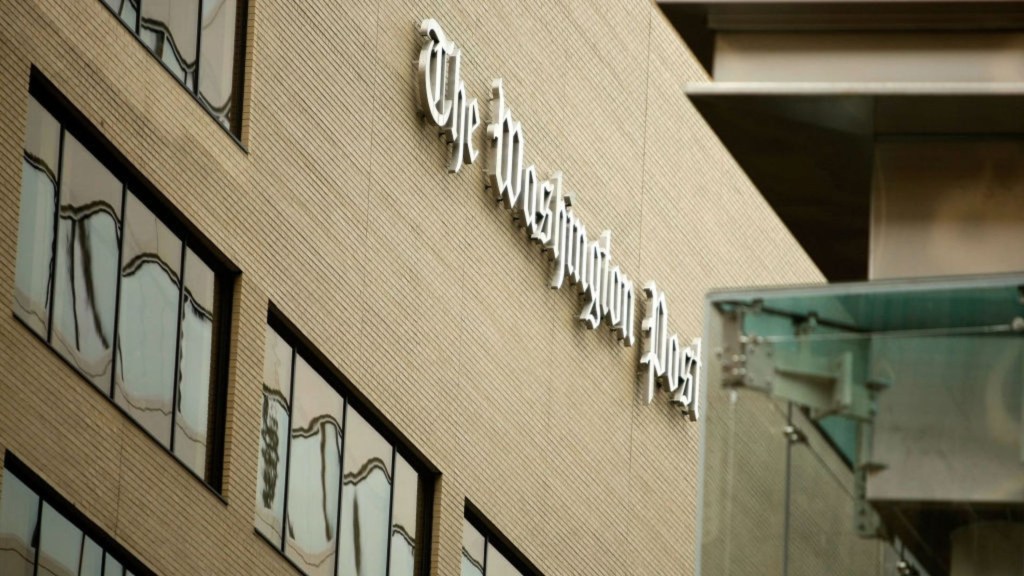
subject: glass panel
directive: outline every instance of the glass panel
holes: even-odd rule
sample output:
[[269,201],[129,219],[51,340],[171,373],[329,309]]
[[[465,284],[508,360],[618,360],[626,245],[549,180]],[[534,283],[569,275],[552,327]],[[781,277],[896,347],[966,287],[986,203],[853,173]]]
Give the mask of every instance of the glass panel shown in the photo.
[[396,454],[395,463],[394,487],[391,538],[390,565],[389,576],[413,576],[415,571],[419,478],[412,466],[400,455]]
[[39,512],[39,497],[8,470],[3,472],[3,482],[0,495],[0,574],[14,576],[31,576],[34,570],[35,552],[33,537],[36,531]]
[[[788,576],[821,576],[824,559],[828,558],[828,573],[833,576],[884,576],[881,570],[883,540],[860,538],[854,529],[854,511],[853,478],[839,457],[815,435],[810,435],[806,442],[791,445],[790,471],[789,530],[787,541],[788,553]],[[797,428],[807,428],[803,422],[796,421]]]
[[[882,543],[861,537],[879,534],[905,542],[909,553],[933,574],[943,574],[972,551],[957,548],[958,535],[969,539],[998,524],[1018,521],[1024,498],[1021,476],[1024,393],[1024,326],[1023,275],[877,282],[713,295],[708,329],[710,348],[724,351],[708,361],[709,403],[707,422],[703,541],[705,570],[712,575],[745,563],[764,537],[764,518],[777,508],[771,499],[724,524],[723,515],[756,488],[771,467],[746,456],[752,446],[765,454],[769,431],[752,427],[754,414],[728,420],[723,417],[735,405],[753,404],[767,407],[783,398],[806,410],[793,410],[798,443],[790,447],[790,505],[784,509],[789,532],[786,547],[790,574],[820,573],[820,558],[829,557],[831,574],[873,574],[888,561]],[[988,542],[1015,537],[1017,528],[1005,524]],[[1004,549],[1019,556],[1019,540]],[[744,488],[719,494],[733,482]],[[728,539],[741,529],[746,537]]]
[[283,434],[290,429],[290,404],[292,361],[292,349],[271,327],[267,326],[264,362],[262,422],[260,442],[260,456],[257,480],[255,524],[258,530],[279,546],[282,541],[283,529],[285,466],[287,462],[288,440]]
[[190,89],[194,88],[196,66],[197,32],[199,16],[199,0],[145,0],[142,5],[140,37],[180,81]]
[[215,273],[190,249],[186,249],[185,272],[185,290],[182,313],[181,359],[174,448],[175,454],[201,477],[205,476],[207,451],[213,351],[215,328],[214,321],[218,312],[216,298],[217,283]]
[[42,513],[38,576],[77,576],[83,541],[83,532],[44,502]]
[[484,561],[486,542],[483,536],[466,520],[464,520],[464,529],[461,562],[461,576],[484,576]]
[[127,25],[134,31],[136,30],[136,23],[138,12],[138,0],[103,0],[120,18]]
[[[880,333],[914,330],[948,330],[957,329],[966,333],[997,329],[1024,312],[1024,303],[1020,299],[1018,285],[1024,278],[1011,276],[956,280],[912,280],[903,282],[887,281],[851,284],[835,284],[825,288],[766,290],[759,293],[725,294],[713,296],[716,307],[725,310],[749,306],[756,300],[764,300],[760,311],[748,311],[744,321],[761,322],[770,317],[792,320],[814,316],[817,324],[808,328],[823,329],[827,327],[847,333],[854,329],[870,336]],[[793,322],[776,322],[759,336],[794,339]]]
[[20,206],[19,211],[18,253],[16,268],[14,313],[39,334],[46,337],[49,309],[49,294],[51,279],[55,206],[58,180],[60,125],[35,99],[30,97],[28,108],[28,126],[24,156]]
[[109,395],[110,388],[121,212],[122,184],[71,135],[65,133],[61,184],[61,201],[57,245],[52,338],[51,345],[96,386]]
[[25,147],[25,153],[32,158],[36,164],[53,175],[58,171],[60,139],[60,124],[36,99],[30,96],[28,103],[28,117]]
[[1024,385],[1024,338],[1019,334],[960,336],[877,340],[871,346],[872,364],[886,367],[893,385],[879,393],[872,434],[873,460],[886,465],[868,480],[869,498],[882,500],[944,502],[950,515],[970,503],[986,509],[1001,503],[1009,510],[1018,510],[1024,501],[1024,427],[1022,423],[1022,389]]
[[[744,333],[765,339],[759,346],[775,354],[764,365],[752,364],[751,383],[757,386],[766,370],[781,366],[795,374],[820,373],[829,361],[849,368],[839,379],[817,388],[775,378],[774,394],[787,394],[817,414],[839,413],[830,421],[823,421],[822,430],[852,459],[858,422],[866,422],[871,461],[882,466],[867,482],[868,498],[892,502],[920,500],[945,502],[1024,503],[1024,488],[1020,487],[1022,361],[1024,342],[1018,335],[1024,314],[1021,288],[1024,276],[932,281],[880,282],[813,289],[768,291],[729,299],[728,306],[742,312],[738,325]],[[846,420],[841,427],[834,418]]]
[[705,440],[703,520],[702,527],[702,573],[708,575],[740,574],[781,575],[785,542],[784,531],[786,439],[780,432],[786,427],[786,411],[768,398],[740,394],[735,397],[721,387],[709,386],[707,390],[708,408],[704,412],[706,423]]
[[337,533],[338,494],[341,471],[342,420],[344,413],[344,401],[301,357],[296,359],[294,385],[287,515],[288,534],[285,553],[309,575],[324,575],[333,573]]
[[165,446],[170,446],[172,401],[180,292],[179,288],[182,244],[181,240],[136,198],[128,193],[125,203],[125,221],[120,295],[119,328],[114,400]]
[[86,536],[83,546],[81,564],[79,576],[102,576],[104,550],[96,543]]
[[200,97],[224,126],[230,128],[230,121],[234,112],[231,108],[232,102],[235,44],[237,4],[236,0],[202,0],[202,19],[199,88]]
[[856,457],[857,443],[857,436],[858,432],[856,422],[850,420],[839,416],[827,416],[819,419],[818,424],[821,428],[823,433],[832,440],[834,446],[841,455],[848,465],[852,467]]
[[140,0],[123,0],[119,14],[122,20],[134,31],[138,32],[138,21],[139,15],[138,4]]
[[487,576],[521,576],[521,573],[513,567],[511,563],[499,552],[492,546],[488,546],[487,557],[486,572]]
[[105,559],[104,572],[104,576],[123,576],[124,572],[123,565],[111,556],[112,555],[107,554]]
[[338,569],[338,576],[378,576],[386,574],[389,527],[388,522],[391,494],[391,484],[392,446],[350,406],[347,411],[345,445],[344,472],[342,494],[340,555]]

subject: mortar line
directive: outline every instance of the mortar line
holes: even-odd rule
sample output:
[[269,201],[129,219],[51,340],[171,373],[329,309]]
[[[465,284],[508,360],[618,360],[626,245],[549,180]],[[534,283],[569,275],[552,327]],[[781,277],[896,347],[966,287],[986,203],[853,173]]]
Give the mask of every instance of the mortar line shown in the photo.
[[[371,205],[373,194],[373,176],[375,129],[378,122],[379,101],[377,97],[379,72],[373,76],[373,86],[371,91],[372,107],[368,150],[370,151],[367,165],[366,178],[367,176],[365,213],[362,240],[364,249],[368,247],[369,240],[371,213],[372,215]],[[375,19],[375,24],[373,48],[370,53],[375,55],[379,54],[378,50],[381,24],[381,3],[378,1]],[[368,283],[365,273],[371,266],[364,252],[361,256],[364,278],[359,290],[359,302],[364,304]],[[367,319],[367,313],[365,307],[361,312],[361,319],[358,328],[365,334]]]
[[[652,4],[648,11],[648,36],[647,49],[645,53],[646,63],[643,129],[643,144],[641,166],[640,195],[640,225],[637,258],[637,270],[641,269],[643,239],[643,210],[645,191],[644,185],[646,174],[647,128],[648,120],[650,73],[651,43],[651,35],[654,5]],[[629,476],[632,477],[633,471],[633,456],[635,448],[635,436],[636,420],[639,410],[633,406],[630,424],[630,443],[628,465]],[[629,513],[632,514],[634,503],[634,491],[629,489],[628,493]],[[634,403],[637,394],[636,383],[634,380]],[[626,530],[626,537],[629,538],[630,529],[627,523]],[[642,347],[642,336],[637,341],[637,346]],[[637,565],[627,556],[627,562],[631,565]],[[639,351],[634,353],[634,357],[639,356]],[[630,555],[633,553],[631,546]]]

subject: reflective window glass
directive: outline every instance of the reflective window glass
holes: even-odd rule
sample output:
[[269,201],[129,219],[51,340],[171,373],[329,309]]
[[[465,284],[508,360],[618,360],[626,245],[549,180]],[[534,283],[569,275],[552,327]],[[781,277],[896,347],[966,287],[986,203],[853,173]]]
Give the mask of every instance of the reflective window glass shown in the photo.
[[333,571],[337,533],[338,496],[341,473],[342,422],[344,415],[344,400],[300,356],[295,359],[287,507],[288,531],[285,552],[308,575],[328,575]]
[[[3,472],[3,483],[0,487],[0,576],[124,576],[124,567],[99,542],[104,540],[104,534],[88,533],[48,502],[44,501],[7,467]],[[38,551],[32,546],[38,541]]]
[[51,284],[55,206],[57,199],[61,126],[34,98],[30,97],[28,108],[28,126],[23,161],[21,195],[19,210],[18,248],[15,281],[15,294],[14,313],[39,334],[46,337],[49,318],[49,292]]
[[146,190],[131,190],[117,177],[130,172],[114,173],[77,138],[78,125],[60,126],[60,107],[56,116],[31,97],[24,154],[14,312],[80,373],[202,479],[217,489],[219,467],[214,465],[222,435],[213,433],[219,414],[210,414],[222,389],[214,384],[217,375],[215,355],[226,356],[227,341],[220,337],[221,315],[230,310],[230,275],[204,260],[191,248],[198,245],[181,224],[159,218],[144,202]]
[[86,536],[82,548],[81,559],[81,563],[79,576],[102,576],[104,550],[98,544]]
[[418,510],[419,478],[412,466],[400,455],[395,455],[394,488],[393,493],[390,554],[389,565],[389,576],[414,576],[416,555],[416,537]]
[[212,269],[190,249],[186,249],[184,276],[185,280],[185,290],[182,303],[179,386],[176,409],[174,451],[181,460],[201,476],[205,475],[208,439],[209,409],[211,402],[211,384],[214,349],[215,320],[218,316],[216,293],[217,289],[216,276]]
[[290,428],[290,404],[292,361],[293,355],[292,348],[268,325],[266,332],[263,385],[262,419],[256,499],[256,528],[275,543],[281,543],[283,528],[285,470],[289,443],[285,436]]
[[490,537],[479,530],[468,519],[464,519],[464,526],[461,565],[461,576],[523,576],[522,572],[513,565],[506,555],[496,549]]
[[483,535],[471,525],[468,521],[464,520],[464,526],[462,550],[461,565],[461,576],[484,576],[484,561],[486,541]]
[[387,551],[390,529],[388,523],[390,511],[393,448],[383,437],[350,406],[347,413],[346,424],[344,471],[342,491],[340,558],[338,569],[338,576],[385,576],[387,568]]
[[52,174],[55,180],[58,169],[60,150],[60,124],[35,98],[30,96],[28,103],[28,117],[25,147],[25,153],[34,159],[35,163],[45,170]]
[[43,504],[41,523],[38,568],[38,574],[50,576],[75,576],[78,572],[83,539],[82,531],[47,504]]
[[141,9],[140,37],[177,78],[181,82],[190,89],[194,89],[197,59],[199,9],[199,0],[144,0]]
[[109,395],[110,388],[122,197],[122,184],[71,135],[65,133],[60,188],[60,198],[53,311],[52,344],[63,356],[95,385]]
[[166,446],[170,446],[171,412],[177,342],[182,241],[130,193],[125,198],[125,217],[120,296],[119,326],[114,398],[132,417]]
[[489,544],[487,554],[486,576],[522,576],[520,572],[512,566],[512,564],[499,552]]
[[120,18],[126,24],[134,31],[136,30],[138,11],[138,0],[103,0]]
[[231,108],[233,101],[235,40],[237,5],[236,0],[202,0],[202,14],[199,83],[199,96],[218,120],[226,127],[230,127],[230,120],[234,114]]
[[218,122],[237,136],[239,128],[237,120],[239,113],[237,95],[239,83],[240,68],[236,65],[240,50],[239,36],[245,32],[239,25],[239,14],[244,12],[245,0],[102,0],[106,5],[127,25],[190,93],[198,99]]
[[123,576],[125,571],[122,564],[108,554],[107,553],[105,560],[103,576]]
[[261,436],[257,479],[255,527],[307,574],[366,576],[415,576],[422,556],[418,523],[423,506],[420,474],[379,431],[355,410],[273,327],[266,328]]
[[39,496],[8,471],[4,470],[0,496],[0,574],[14,576],[32,576],[34,569],[35,549],[33,543],[33,537],[36,531],[39,512]]

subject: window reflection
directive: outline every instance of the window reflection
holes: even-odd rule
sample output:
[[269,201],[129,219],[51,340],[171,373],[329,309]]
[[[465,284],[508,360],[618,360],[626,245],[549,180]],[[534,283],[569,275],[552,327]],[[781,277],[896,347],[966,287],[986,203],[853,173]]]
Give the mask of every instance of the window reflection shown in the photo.
[[417,543],[422,479],[411,463],[395,451],[393,445],[308,364],[274,328],[266,327],[262,420],[256,498],[255,527],[307,574],[367,576],[414,576],[422,553]]
[[137,30],[138,4],[138,0],[104,0],[105,3],[118,15],[120,19],[134,31]]
[[124,569],[120,562],[114,559],[108,554],[106,557],[104,567],[104,576],[123,576],[125,573]]
[[186,233],[160,219],[38,101],[30,97],[27,135],[23,157],[23,179],[13,312],[74,367],[195,473],[206,480],[212,455],[210,413],[216,396],[214,355],[226,353],[215,348],[220,324],[218,316],[231,307],[221,302],[223,276],[194,252]]
[[185,289],[182,302],[179,386],[176,409],[174,451],[178,457],[198,474],[202,476],[205,472],[208,437],[208,418],[211,396],[212,365],[214,350],[215,319],[219,316],[216,307],[216,276],[212,269],[190,249],[186,249],[185,266]]
[[83,535],[82,531],[48,505],[44,503],[42,511],[38,565],[38,574],[42,575],[65,576],[76,576],[78,572]]
[[18,250],[15,279],[15,314],[39,334],[45,337],[48,329],[49,313],[49,295],[52,277],[52,247],[55,207],[58,187],[60,124],[33,98],[29,98],[28,113],[28,128],[24,153],[21,195],[19,212]]
[[342,420],[344,416],[344,400],[300,357],[296,357],[294,371],[294,385],[287,508],[286,554],[309,575],[327,575],[333,572],[337,533],[338,493],[341,477]]
[[387,549],[390,530],[388,525],[391,491],[392,446],[353,409],[349,406],[346,422],[347,426],[344,473],[342,493],[340,560],[337,572],[339,576],[384,576],[387,570]]
[[0,574],[15,576],[33,576],[36,553],[33,538],[36,532],[39,510],[39,496],[6,469],[3,475],[2,491],[0,501]]
[[102,0],[106,5],[130,28],[180,83],[202,103],[218,122],[237,136],[239,131],[237,94],[240,74],[236,59],[241,51],[238,39],[240,33],[238,18],[240,3],[248,0],[143,0],[139,8],[140,0]]
[[500,552],[489,546],[487,553],[487,557],[486,576],[522,576],[520,572],[512,566],[512,565]]
[[127,194],[125,204],[125,234],[123,250],[119,319],[118,355],[115,380],[115,400],[138,422],[166,446],[170,446],[172,396],[173,392],[180,292],[180,274],[182,243],[160,220],[132,195]]
[[[0,493],[0,576],[125,576],[123,564],[80,528],[39,496],[8,468],[3,470],[2,489]],[[38,541],[38,551],[32,546]]]
[[60,353],[95,385],[109,395],[110,385],[121,214],[122,184],[70,134],[65,134],[60,187],[60,198],[53,311],[52,343]]
[[139,33],[142,40],[183,84],[193,90],[197,65],[198,23],[199,0],[145,0],[142,4],[141,20]]
[[79,576],[102,576],[104,550],[98,544],[88,537],[85,537],[81,554],[81,562]]
[[464,525],[461,567],[461,576],[524,576],[501,551],[496,549],[489,537],[481,533],[468,519],[464,519]]
[[201,20],[201,42],[199,82],[199,96],[222,125],[230,129],[233,113],[231,107],[233,99],[235,38],[237,6],[236,0],[203,0]]
[[392,521],[390,539],[389,576],[414,576],[415,570],[419,478],[412,466],[400,455],[396,454],[395,462]]
[[285,471],[289,442],[284,436],[290,428],[290,409],[291,379],[293,350],[269,325],[266,331],[266,339],[264,365],[262,419],[256,501],[256,528],[274,542],[280,542],[283,535],[283,524]]
[[468,521],[464,520],[464,526],[461,565],[462,567],[461,576],[484,576],[484,566],[486,542],[484,536],[471,525]]

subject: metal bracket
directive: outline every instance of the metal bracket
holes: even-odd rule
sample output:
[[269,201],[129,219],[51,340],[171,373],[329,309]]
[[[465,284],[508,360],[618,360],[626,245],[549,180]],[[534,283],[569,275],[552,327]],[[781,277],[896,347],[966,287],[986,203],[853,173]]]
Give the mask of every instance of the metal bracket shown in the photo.
[[800,429],[792,425],[787,425],[782,432],[790,444],[799,444],[806,443],[807,437],[805,433]]

